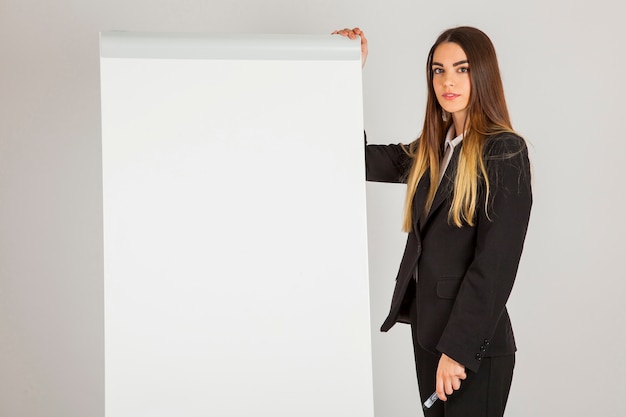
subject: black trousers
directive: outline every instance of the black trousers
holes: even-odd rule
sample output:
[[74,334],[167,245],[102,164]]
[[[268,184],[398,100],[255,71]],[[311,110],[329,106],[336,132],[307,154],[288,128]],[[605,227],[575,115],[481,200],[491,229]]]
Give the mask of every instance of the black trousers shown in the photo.
[[[515,360],[515,354],[483,358],[478,373],[466,369],[467,379],[461,382],[461,388],[448,396],[445,402],[437,400],[431,408],[424,411],[425,417],[503,417],[511,385]],[[416,315],[415,302],[413,302],[410,311],[412,335],[419,391],[422,405],[436,389],[436,373],[440,355],[427,351],[421,347],[417,339],[416,325],[415,321]]]

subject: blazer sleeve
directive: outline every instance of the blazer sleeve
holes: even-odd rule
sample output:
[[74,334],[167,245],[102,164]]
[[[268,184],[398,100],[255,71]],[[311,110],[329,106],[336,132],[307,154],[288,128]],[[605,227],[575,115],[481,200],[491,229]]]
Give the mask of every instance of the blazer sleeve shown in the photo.
[[364,135],[365,143],[365,154],[366,176],[367,181],[397,183],[402,183],[406,182],[406,175],[411,166],[412,160],[405,150],[405,145],[398,144],[382,145],[368,145],[366,135]]
[[522,252],[532,205],[531,176],[527,148],[523,139],[511,134],[495,139],[489,139],[485,146],[485,159],[490,186],[490,194],[487,214],[483,203],[477,208],[477,237],[474,258],[466,272],[455,300],[451,314],[437,346],[438,351],[444,353],[472,371],[477,371],[484,351],[488,355],[488,347],[513,286]]

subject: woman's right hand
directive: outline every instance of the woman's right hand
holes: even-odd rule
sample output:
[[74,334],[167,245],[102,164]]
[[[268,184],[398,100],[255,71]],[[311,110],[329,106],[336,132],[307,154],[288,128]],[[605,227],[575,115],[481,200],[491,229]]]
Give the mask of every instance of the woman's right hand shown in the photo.
[[335,30],[332,34],[336,34],[347,37],[353,40],[359,35],[361,42],[361,48],[362,66],[364,68],[368,53],[368,49],[367,40],[362,30],[357,27],[352,29],[347,28],[339,30]]

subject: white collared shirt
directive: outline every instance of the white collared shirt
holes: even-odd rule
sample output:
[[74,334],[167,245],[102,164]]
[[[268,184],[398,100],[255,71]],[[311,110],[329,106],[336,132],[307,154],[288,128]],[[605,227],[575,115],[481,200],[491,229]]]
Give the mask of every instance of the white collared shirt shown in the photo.
[[447,132],[446,137],[444,143],[444,153],[440,165],[439,185],[443,177],[451,159],[455,147],[461,143],[463,139],[463,134],[457,136],[453,138],[455,131],[454,125],[452,125]]

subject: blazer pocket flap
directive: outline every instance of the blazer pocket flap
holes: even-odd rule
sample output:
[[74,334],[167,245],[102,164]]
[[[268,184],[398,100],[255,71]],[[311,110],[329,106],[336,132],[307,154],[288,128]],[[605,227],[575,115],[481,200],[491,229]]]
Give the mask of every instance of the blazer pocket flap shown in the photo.
[[442,278],[438,280],[436,289],[438,297],[444,299],[455,299],[457,295],[462,282],[462,278],[452,277],[454,278]]

